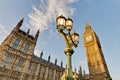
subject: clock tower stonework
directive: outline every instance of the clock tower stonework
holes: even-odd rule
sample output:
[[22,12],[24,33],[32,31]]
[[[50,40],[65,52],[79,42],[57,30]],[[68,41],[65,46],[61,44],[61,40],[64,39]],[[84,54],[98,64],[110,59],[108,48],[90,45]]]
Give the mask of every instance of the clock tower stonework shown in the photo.
[[85,31],[83,35],[83,36],[84,45],[86,50],[86,54],[88,65],[89,71],[90,77],[89,75],[90,80],[112,80],[109,73],[105,60],[101,47],[100,42],[98,37],[94,31],[88,23],[87,23],[85,27]]

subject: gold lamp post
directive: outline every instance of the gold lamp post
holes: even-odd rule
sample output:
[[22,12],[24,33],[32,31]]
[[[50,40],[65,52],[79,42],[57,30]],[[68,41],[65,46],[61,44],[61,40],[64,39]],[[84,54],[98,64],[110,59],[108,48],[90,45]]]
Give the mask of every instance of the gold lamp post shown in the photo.
[[61,16],[57,17],[56,22],[58,32],[61,34],[64,39],[66,44],[66,49],[65,47],[64,54],[65,52],[67,62],[65,63],[67,64],[66,69],[64,72],[64,73],[61,78],[61,80],[77,80],[76,78],[74,79],[72,69],[71,61],[71,57],[74,51],[73,52],[73,48],[76,48],[79,42],[79,34],[75,32],[71,33],[73,34],[70,33],[72,28],[73,22],[73,20],[69,18],[66,19],[62,14]]

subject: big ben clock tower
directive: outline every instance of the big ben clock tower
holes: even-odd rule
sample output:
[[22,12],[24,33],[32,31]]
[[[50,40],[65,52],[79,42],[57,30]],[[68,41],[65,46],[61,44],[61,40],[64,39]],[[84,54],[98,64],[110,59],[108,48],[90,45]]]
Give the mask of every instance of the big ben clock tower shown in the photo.
[[85,27],[85,31],[83,35],[84,47],[85,45],[87,59],[89,71],[90,76],[90,80],[112,80],[109,74],[109,72],[105,61],[103,53],[101,47],[100,42],[98,37],[89,24],[87,23]]

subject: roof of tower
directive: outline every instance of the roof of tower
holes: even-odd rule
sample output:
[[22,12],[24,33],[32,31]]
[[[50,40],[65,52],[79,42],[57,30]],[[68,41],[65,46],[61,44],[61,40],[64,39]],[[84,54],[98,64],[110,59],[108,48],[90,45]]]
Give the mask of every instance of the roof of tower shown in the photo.
[[89,23],[87,22],[85,26],[85,31],[89,30],[90,28],[91,30],[91,27]]
[[35,36],[33,36],[29,34],[30,30],[29,28],[26,33],[25,31],[20,29],[21,25],[22,26],[24,19],[23,17],[17,24],[15,28],[12,30],[24,37],[26,36],[26,38],[33,40],[37,40],[37,39],[39,35],[39,29],[37,32]]
[[22,18],[18,23],[19,26],[21,26],[24,20],[24,18]]
[[27,37],[32,39],[33,41],[34,39],[34,37],[33,36],[29,34],[29,35],[24,31],[20,29],[19,28],[18,32],[25,36],[27,35]]
[[22,18],[17,24],[14,28],[13,30],[16,31],[18,31],[22,25],[23,23],[24,18]]

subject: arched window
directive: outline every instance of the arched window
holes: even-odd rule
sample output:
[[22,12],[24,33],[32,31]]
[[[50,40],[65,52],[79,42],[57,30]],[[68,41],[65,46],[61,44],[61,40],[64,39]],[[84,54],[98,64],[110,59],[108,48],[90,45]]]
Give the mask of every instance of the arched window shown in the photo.
[[27,53],[28,49],[29,49],[30,45],[31,44],[27,43],[24,48],[23,52]]
[[23,66],[24,60],[22,59],[20,59],[16,67],[16,70],[19,71],[20,71]]
[[34,64],[33,73],[33,75],[35,75],[37,66],[37,64]]
[[13,45],[12,47],[16,49],[18,47],[20,40],[16,39],[16,40]]
[[11,55],[7,55],[3,65],[4,67],[8,67],[11,57]]
[[29,75],[31,72],[32,66],[32,62],[30,62],[28,67],[27,72]]

